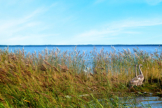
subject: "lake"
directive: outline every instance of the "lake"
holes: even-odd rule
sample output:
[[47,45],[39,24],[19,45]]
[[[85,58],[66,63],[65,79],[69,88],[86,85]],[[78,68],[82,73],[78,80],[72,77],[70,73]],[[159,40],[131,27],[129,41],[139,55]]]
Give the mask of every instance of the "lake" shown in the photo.
[[5,45],[0,45],[0,49],[3,49],[8,48],[10,52],[11,51],[12,51],[20,49],[20,50],[24,49],[26,53],[31,52],[29,53],[39,52],[43,51],[44,49],[53,50],[53,49],[56,50],[57,48],[62,52],[67,51],[71,52],[72,51],[77,50],[81,52],[89,53],[89,52],[94,50],[94,47],[98,53],[99,51],[100,53],[100,50],[104,49],[104,51],[109,51],[107,52],[114,51],[114,49],[118,52],[124,51],[122,50],[125,49],[129,49],[132,53],[133,51],[133,49],[137,49],[143,51],[145,51],[151,54],[152,53],[156,52],[154,51],[162,52],[162,47],[161,47],[162,45],[7,45],[9,46]]

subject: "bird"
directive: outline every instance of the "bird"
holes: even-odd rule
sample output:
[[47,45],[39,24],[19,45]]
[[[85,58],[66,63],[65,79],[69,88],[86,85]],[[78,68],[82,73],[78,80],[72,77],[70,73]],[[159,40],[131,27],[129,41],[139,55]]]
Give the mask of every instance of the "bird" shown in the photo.
[[137,76],[139,80],[139,81],[137,85],[142,85],[144,80],[144,76],[140,67],[143,65],[141,63],[139,66],[139,73],[141,73]]
[[135,71],[136,69],[135,73],[135,77],[134,78],[130,80],[130,88],[134,86],[137,86],[138,85],[140,80],[139,79],[137,75],[137,65],[135,65]]
[[85,67],[85,69],[83,70],[86,75],[89,71],[90,72],[91,69],[89,67]]
[[93,75],[91,72],[91,68],[87,67],[85,67],[84,71],[83,69],[84,74],[87,78],[91,78]]

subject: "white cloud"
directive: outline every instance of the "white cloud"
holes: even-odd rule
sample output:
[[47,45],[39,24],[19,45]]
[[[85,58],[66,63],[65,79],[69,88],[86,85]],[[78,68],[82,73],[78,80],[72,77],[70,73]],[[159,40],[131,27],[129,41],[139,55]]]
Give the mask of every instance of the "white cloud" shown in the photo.
[[78,34],[67,40],[66,39],[61,41],[58,43],[56,44],[82,44],[97,43],[95,44],[99,43],[103,43],[101,42],[106,39],[108,41],[116,38],[114,35],[114,34],[116,31],[104,29],[100,30],[89,30],[89,31]]
[[[2,38],[5,39],[11,39],[15,40],[14,38],[18,39],[17,36],[17,35],[21,35],[22,33],[22,31],[28,31],[32,30],[35,27],[39,25],[39,27],[41,23],[39,22],[33,21],[31,20],[37,16],[37,14],[41,13],[41,9],[38,9],[34,11],[30,14],[23,17],[19,17],[14,19],[8,19],[6,20],[4,19],[0,21],[0,36],[2,40]],[[23,32],[25,33],[27,32]],[[23,39],[22,37],[21,39]]]
[[106,34],[113,33],[115,31],[104,30],[98,31],[100,30],[90,30],[90,31],[83,33],[77,36],[80,37],[84,37],[82,38],[87,37],[85,38],[90,37],[97,36]]
[[[59,2],[53,2],[52,4],[44,5],[44,7],[40,6],[35,10],[33,11],[29,10],[21,10],[24,11],[23,15],[16,13],[19,16],[15,15],[13,16],[7,15],[11,17],[7,19],[6,19],[2,17],[0,21],[0,44],[7,44],[11,45],[22,44],[54,44],[59,41],[60,37],[58,37],[58,39],[55,38],[61,30],[62,28],[61,27],[65,26],[66,23],[66,26],[70,26],[65,22],[70,22],[68,21],[72,19],[72,16],[67,16],[64,10],[67,7],[61,6],[63,5]],[[16,2],[18,1],[14,1],[11,5],[15,5],[13,4]],[[57,31],[59,27],[60,28],[61,28],[59,31]],[[52,15],[49,15],[49,11],[50,13]],[[3,16],[1,12],[0,14],[2,16]],[[50,12],[53,11],[53,13]],[[63,7],[63,11],[62,9]]]
[[[29,45],[27,44],[32,45],[41,45],[41,44],[46,42],[50,37],[51,40],[53,36],[54,37],[55,35],[55,37],[59,35],[57,34],[31,34],[27,35],[23,34],[21,35],[15,36],[8,38],[2,38],[0,41],[0,43],[6,45],[4,44],[9,45]],[[51,44],[53,43],[48,43]]]
[[34,11],[30,14],[24,17],[15,19],[7,20],[5,20],[1,21],[1,23],[0,28],[1,32],[7,29],[14,28],[17,26],[21,26],[21,24],[25,24],[25,23],[29,22],[30,19],[34,17],[39,13],[42,11],[39,9],[38,9]]
[[94,4],[98,4],[104,2],[106,0],[95,0]]
[[146,3],[150,5],[156,5],[162,2],[162,0],[106,0],[108,1],[104,0],[95,0],[94,4],[98,4],[104,2],[106,2],[112,4],[117,4],[130,3]]
[[142,27],[146,27],[151,26],[162,25],[162,18],[153,18],[147,19],[149,18],[145,19],[140,19],[136,18],[138,19],[128,19],[124,20],[111,23],[111,24],[108,28],[108,29],[111,28],[127,28]]
[[151,19],[137,19],[139,20],[134,19],[130,19],[118,21],[112,23],[107,24],[107,26],[103,25],[104,29],[99,29],[101,28],[95,29],[97,28],[81,33],[76,35],[72,38],[67,41],[68,40],[64,41],[58,44],[72,44],[70,43],[78,44],[82,44],[97,43],[101,43],[106,40],[107,40],[107,42],[113,41],[114,39],[118,39],[122,37],[119,37],[125,35],[132,36],[141,34],[141,31],[135,30],[136,28],[141,27],[147,27],[151,26],[162,25],[162,21],[161,18],[153,18]]
[[15,43],[19,43],[26,40],[27,39],[31,37],[28,36],[15,36],[17,37],[12,37],[7,40],[9,44],[10,42],[10,44],[13,43],[11,44]]
[[150,5],[156,5],[160,3],[161,1],[162,3],[162,0],[145,0],[147,4],[148,3]]

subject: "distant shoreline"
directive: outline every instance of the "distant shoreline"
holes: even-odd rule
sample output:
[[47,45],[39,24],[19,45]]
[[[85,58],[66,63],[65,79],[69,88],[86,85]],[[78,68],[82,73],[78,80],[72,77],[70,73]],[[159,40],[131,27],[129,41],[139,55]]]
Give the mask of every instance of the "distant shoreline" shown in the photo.
[[132,44],[134,45],[126,44],[121,44],[107,45],[95,45],[91,44],[93,45],[89,44],[87,45],[0,45],[0,47],[89,47],[87,46],[92,47],[92,46],[95,47],[107,46],[111,47],[109,46],[116,46],[114,47],[123,46],[162,46],[162,44]]

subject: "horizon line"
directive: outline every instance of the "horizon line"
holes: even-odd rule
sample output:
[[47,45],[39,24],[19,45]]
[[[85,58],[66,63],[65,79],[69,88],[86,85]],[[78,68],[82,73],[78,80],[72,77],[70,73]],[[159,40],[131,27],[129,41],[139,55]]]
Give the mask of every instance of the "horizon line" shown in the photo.
[[43,44],[41,45],[0,45],[0,47],[4,47],[7,46],[5,47],[12,46],[23,46],[21,47],[26,46],[136,46],[134,45],[139,46],[150,46],[148,45],[153,46],[162,46],[162,44],[73,44],[69,45],[71,44],[68,45],[64,44],[66,45],[60,44],[62,45],[47,44]]

